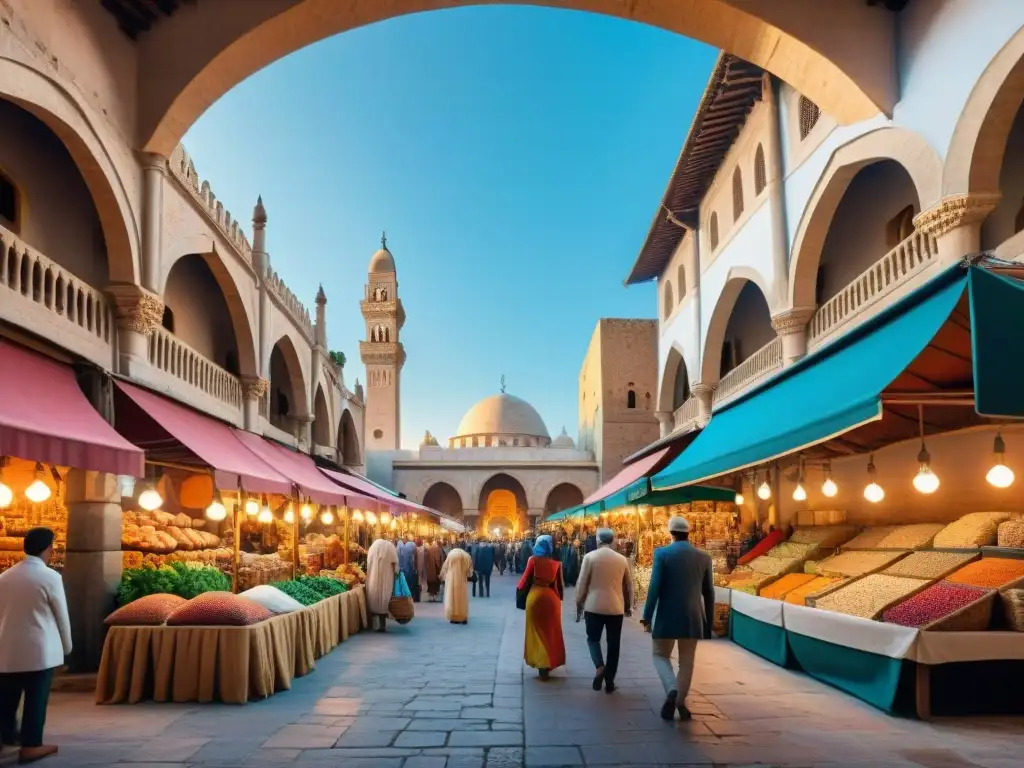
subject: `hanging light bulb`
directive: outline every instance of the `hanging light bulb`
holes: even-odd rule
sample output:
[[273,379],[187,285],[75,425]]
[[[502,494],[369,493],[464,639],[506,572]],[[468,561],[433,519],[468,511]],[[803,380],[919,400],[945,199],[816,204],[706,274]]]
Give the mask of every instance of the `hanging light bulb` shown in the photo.
[[25,496],[31,501],[35,503],[41,503],[50,498],[52,492],[48,485],[43,481],[43,469],[41,464],[37,462],[35,470],[35,478],[25,491]]
[[334,521],[334,515],[330,510],[326,510],[321,513],[320,518],[322,525],[331,525]]
[[260,509],[258,500],[254,497],[250,497],[246,499],[244,507],[246,515],[251,517],[259,515]]
[[392,518],[388,511],[384,511],[380,513],[380,522],[384,525],[388,525]]
[[267,523],[273,521],[273,515],[268,502],[266,495],[262,496],[262,504],[257,520],[261,523]]
[[293,508],[290,505],[286,510],[283,516],[284,522],[288,524],[293,524],[295,520],[295,516]]
[[367,511],[365,514],[365,519],[368,524],[375,525],[377,522],[377,518],[375,514],[371,511]]
[[918,404],[919,420],[919,428],[921,440],[921,448],[917,458],[919,469],[912,482],[915,489],[922,494],[930,494],[939,488],[939,479],[932,470],[930,466],[930,455],[927,450],[924,437],[923,406]]
[[757,493],[758,497],[762,500],[766,500],[770,499],[771,495],[771,488],[768,482],[766,473],[765,479],[759,487],[758,486]]
[[303,504],[300,511],[300,515],[303,521],[308,522],[312,519],[313,515],[313,511],[311,506],[308,501]]
[[804,471],[803,458],[801,454],[799,458],[799,466],[797,484],[793,492],[792,497],[795,501],[801,502],[807,500],[807,493],[804,487]]
[[[997,488],[1007,488],[1014,482],[1015,476],[1012,470],[1004,462],[1005,445],[1001,435],[1001,429],[999,429],[995,438],[994,443],[993,451],[996,457],[996,463],[991,467],[986,476],[987,482]],[[0,508],[3,507],[2,497],[0,497]]]
[[364,517],[362,512],[357,509],[352,512],[351,518],[353,522],[360,523],[364,521]]
[[884,499],[885,493],[881,486],[875,481],[876,469],[873,460],[873,454],[870,454],[867,470],[870,482],[864,489],[864,498],[871,503],[879,503]]
[[743,494],[740,492],[735,493],[734,503],[738,506],[744,505],[745,500]]
[[[148,482],[138,496],[138,504],[144,511],[155,511],[162,505],[163,499],[152,482]],[[37,475],[41,470],[37,464]]]
[[221,521],[225,519],[227,515],[227,511],[223,503],[219,490],[215,490],[214,497],[210,504],[206,509],[205,516],[212,521]]
[[395,530],[398,526],[397,520],[393,519],[391,519],[390,526],[389,526],[391,530]]
[[8,461],[7,457],[0,457],[0,509],[6,508],[13,503],[14,495],[12,490],[3,480],[3,473]]
[[826,478],[822,486],[822,494],[831,499],[836,496],[838,492],[838,487],[832,477],[831,465],[829,461],[826,467]]

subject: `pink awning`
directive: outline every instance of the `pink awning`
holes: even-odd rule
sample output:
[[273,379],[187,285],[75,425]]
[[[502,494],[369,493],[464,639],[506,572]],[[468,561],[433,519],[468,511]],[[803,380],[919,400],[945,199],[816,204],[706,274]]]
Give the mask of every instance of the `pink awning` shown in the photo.
[[392,508],[412,510],[413,506],[410,502],[392,495],[367,480],[351,475],[320,467],[320,471],[337,484],[372,498],[376,501]]
[[372,501],[359,494],[348,493],[323,475],[310,457],[289,449],[250,432],[234,429],[234,435],[245,447],[294,483],[299,489],[301,494],[310,498],[318,504],[345,506],[349,504],[364,504]]
[[0,456],[11,456],[43,463],[111,474],[140,477],[144,476],[144,456],[142,451],[119,435],[92,406],[79,387],[73,370],[68,366],[14,344],[0,340]]
[[134,444],[144,449],[149,459],[197,467],[197,471],[212,468],[216,485],[223,490],[234,490],[240,486],[247,492],[291,495],[293,483],[245,446],[235,435],[232,427],[163,397],[122,381],[117,381],[117,430]]
[[626,466],[612,478],[584,500],[583,504],[588,505],[601,500],[619,491],[639,479],[649,474],[671,450],[671,445],[639,459],[635,462]]

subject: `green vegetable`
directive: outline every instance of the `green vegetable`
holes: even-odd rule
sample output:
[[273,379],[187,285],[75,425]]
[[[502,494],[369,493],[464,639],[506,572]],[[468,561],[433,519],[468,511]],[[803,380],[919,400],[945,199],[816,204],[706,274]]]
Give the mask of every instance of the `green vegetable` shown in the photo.
[[231,591],[232,586],[229,578],[217,568],[193,565],[179,562],[174,562],[172,566],[179,576],[176,594],[186,599],[190,599],[206,592],[217,591]]
[[324,597],[329,597],[347,592],[348,590],[347,586],[338,580],[327,577],[302,575],[296,580],[301,584],[316,592]]
[[324,596],[307,586],[297,581],[280,581],[269,584],[295,599],[304,606],[312,605],[325,598]]
[[115,598],[119,607],[145,596],[164,593],[177,595],[186,599],[190,599],[202,593],[213,591],[231,591],[231,582],[218,568],[176,562],[171,565],[158,568],[148,567],[124,570]]

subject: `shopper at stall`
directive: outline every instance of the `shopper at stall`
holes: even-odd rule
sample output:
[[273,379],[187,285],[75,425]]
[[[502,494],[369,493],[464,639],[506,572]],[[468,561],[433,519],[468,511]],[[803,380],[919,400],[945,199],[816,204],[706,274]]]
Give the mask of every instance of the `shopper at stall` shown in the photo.
[[542,679],[547,679],[551,670],[563,666],[565,662],[565,651],[561,620],[561,604],[564,593],[564,585],[560,563],[553,558],[553,546],[551,536],[543,535],[538,537],[527,562],[525,571],[517,586],[518,590],[529,590],[526,601],[526,619],[524,657],[528,666],[537,669]]
[[[711,557],[688,542],[690,526],[685,518],[676,515],[669,520],[668,527],[673,543],[654,551],[653,567],[642,622],[646,632],[653,632],[653,649],[654,665],[665,690],[666,698],[661,710],[661,718],[673,721],[676,709],[684,721],[692,716],[685,703],[692,677],[698,639],[710,639],[714,616],[715,597]],[[671,656],[674,648],[678,648],[678,670],[673,671]]]
[[418,571],[416,565],[416,546],[410,535],[406,541],[400,543],[397,548],[398,552],[400,569],[405,576],[407,584],[413,596],[414,602],[419,602],[419,584]]
[[432,539],[424,551],[424,568],[426,588],[429,602],[436,602],[440,592],[441,580],[440,574],[447,555],[436,539]]
[[473,568],[472,558],[468,552],[461,548],[454,548],[444,563],[440,572],[440,578],[444,583],[444,597],[445,617],[452,624],[468,624],[469,610],[469,578]]
[[[48,567],[55,536],[49,528],[35,528],[28,531],[24,540],[25,559],[0,575],[0,725],[4,745],[20,745],[19,762],[34,762],[58,752],[57,746],[43,744],[42,740],[50,689],[55,669],[61,666],[72,648],[70,625],[62,577]],[[22,721],[19,734],[16,721],[18,707],[24,697]]]
[[490,579],[494,566],[495,553],[493,545],[485,540],[481,540],[474,548],[472,555],[473,567],[477,577],[473,585],[473,593],[476,597],[478,587],[480,597],[490,597]]
[[[584,556],[576,590],[577,620],[582,613],[585,621],[588,648],[596,670],[593,685],[594,691],[600,691],[603,683],[608,694],[616,690],[614,682],[618,666],[623,617],[631,614],[633,599],[632,580],[628,560],[613,548],[614,534],[611,529],[600,528],[596,535],[598,549]],[[607,637],[607,663],[602,656],[601,636],[606,631]]]
[[367,554],[367,568],[366,595],[368,611],[371,615],[371,628],[379,632],[385,632],[390,600],[394,593],[395,578],[399,571],[399,556],[395,547],[391,542],[379,537],[370,547]]

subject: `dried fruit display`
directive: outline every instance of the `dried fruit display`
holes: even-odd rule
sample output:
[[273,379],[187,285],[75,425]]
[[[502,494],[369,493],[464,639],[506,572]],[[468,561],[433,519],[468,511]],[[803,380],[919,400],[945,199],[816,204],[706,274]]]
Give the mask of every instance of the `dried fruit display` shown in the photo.
[[887,607],[923,588],[928,582],[924,580],[878,574],[870,574],[815,600],[815,607],[821,609],[869,619],[873,619]]
[[793,543],[815,544],[822,548],[836,548],[853,537],[857,530],[853,525],[837,525],[819,526],[800,528],[795,530],[789,541]]
[[801,543],[789,541],[778,545],[771,549],[767,554],[768,557],[787,559],[805,559],[813,552],[819,548],[816,544]]
[[798,587],[788,592],[785,596],[784,600],[789,603],[799,605],[806,605],[806,598],[818,593],[843,581],[843,578],[823,576],[812,576],[811,580]]
[[844,551],[832,557],[818,562],[816,569],[818,574],[838,576],[859,576],[874,572],[885,568],[903,557],[903,553],[886,551]]
[[784,576],[777,581],[764,587],[759,593],[761,597],[780,600],[793,590],[817,579],[815,575],[800,573],[792,573]]
[[1015,518],[1004,522],[999,525],[997,533],[997,545],[1000,547],[1013,548],[1024,548],[1024,518]]
[[1024,560],[1018,560],[1003,558],[983,558],[967,565],[948,576],[946,580],[950,582],[990,588],[998,588],[1024,577]]
[[892,549],[915,550],[931,546],[935,536],[945,527],[943,523],[922,523],[899,526],[883,538],[876,547],[880,549]]
[[899,526],[888,525],[890,526],[878,526],[866,528],[851,540],[842,545],[843,550],[869,550],[879,548],[880,542],[899,528]]
[[955,571],[978,556],[972,553],[937,552],[933,551],[913,552],[884,571],[884,574],[929,579],[939,579]]
[[979,512],[966,515],[955,522],[948,525],[936,535],[933,544],[937,548],[974,548],[995,545],[997,540],[998,525],[1014,517],[1010,513],[1000,512]]
[[765,555],[752,560],[747,564],[750,569],[756,573],[768,575],[777,575],[797,565],[798,561],[791,558],[787,559],[772,557]]
[[946,582],[938,582],[906,600],[884,611],[882,618],[884,622],[910,627],[920,628],[951,614],[989,594],[991,591],[983,588]]

